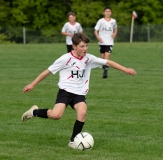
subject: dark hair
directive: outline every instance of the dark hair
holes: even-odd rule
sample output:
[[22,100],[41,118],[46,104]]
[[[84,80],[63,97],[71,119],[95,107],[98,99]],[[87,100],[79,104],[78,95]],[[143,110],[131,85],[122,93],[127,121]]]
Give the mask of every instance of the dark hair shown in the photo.
[[112,11],[110,7],[108,6],[107,5],[104,9],[104,12],[107,8],[108,9]]
[[78,45],[80,42],[89,43],[90,41],[89,37],[83,33],[82,33],[78,32],[80,33],[75,33],[72,38],[72,41],[74,45]]
[[67,12],[67,17],[69,17],[71,15],[76,17],[75,13],[71,11],[68,13]]

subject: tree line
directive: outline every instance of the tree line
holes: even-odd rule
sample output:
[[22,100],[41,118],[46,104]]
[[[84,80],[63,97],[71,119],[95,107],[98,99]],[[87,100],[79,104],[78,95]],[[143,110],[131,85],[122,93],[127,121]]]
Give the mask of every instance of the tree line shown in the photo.
[[103,17],[103,8],[106,6],[110,6],[113,12],[112,17],[117,20],[118,25],[131,25],[131,15],[133,10],[137,12],[138,17],[135,22],[137,25],[148,24],[163,24],[162,12],[163,10],[163,1],[161,0],[103,0],[0,0],[0,27],[20,27],[25,26],[34,29],[60,29],[67,20],[67,16],[66,16],[69,11],[74,11],[77,16],[77,21],[79,21],[83,27],[87,28],[94,27],[96,22],[99,18]]
[[[159,24],[163,24],[162,12],[163,10],[163,0],[0,0],[0,43],[7,40],[17,42],[22,41],[22,32],[14,29],[23,27],[39,31],[38,34],[42,35],[47,37],[47,42],[51,36],[58,36],[58,41],[60,37],[60,32],[62,27],[67,20],[67,12],[71,11],[75,12],[77,17],[77,21],[81,24],[84,29],[89,28],[93,29],[98,19],[103,18],[103,11],[104,7],[109,6],[112,8],[112,17],[116,19],[118,26],[130,26],[131,24],[132,12],[135,10],[138,16],[135,21],[135,25]],[[29,31],[28,35],[33,33]]]

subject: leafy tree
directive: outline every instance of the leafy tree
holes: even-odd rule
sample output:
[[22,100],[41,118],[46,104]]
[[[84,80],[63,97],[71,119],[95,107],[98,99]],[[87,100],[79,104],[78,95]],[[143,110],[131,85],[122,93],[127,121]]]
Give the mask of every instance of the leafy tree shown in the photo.
[[83,27],[94,27],[97,20],[103,16],[102,12],[104,7],[108,5],[112,8],[113,14],[112,16],[116,19],[119,25],[130,25],[131,21],[131,16],[133,9],[138,13],[138,19],[134,22],[141,25],[149,23],[154,24],[162,24],[163,22],[162,14],[163,6],[163,0],[129,0],[131,1],[125,0],[85,0],[86,1],[80,0],[54,0],[56,1],[48,0],[0,0],[0,26],[8,26],[17,27],[24,26],[36,29],[60,29],[67,19],[66,14],[70,11],[74,11],[77,15],[77,20],[81,23]]
[[44,0],[40,0],[34,1],[36,0],[17,0],[13,1],[13,3],[14,6],[11,11],[13,15],[13,22],[14,20],[17,24],[22,25],[36,29],[46,29],[53,28],[57,29],[61,27],[61,25],[60,23],[64,16],[65,11],[66,13],[67,8],[63,1],[55,0],[56,1]]
[[[159,24],[163,24],[162,12],[163,8],[163,0],[117,0],[56,0],[0,0],[0,35],[1,39],[8,39],[12,40],[16,39],[17,42],[22,40],[19,38],[22,34],[22,27],[24,26],[30,29],[34,29],[38,31],[37,34],[42,35],[47,37],[47,41],[49,37],[60,39],[62,42],[62,37],[60,33],[61,29],[63,25],[67,20],[67,13],[70,11],[74,11],[77,16],[77,21],[80,22],[86,32],[86,28],[90,28],[92,29],[87,31],[87,34],[91,33],[98,19],[103,18],[103,10],[105,6],[110,6],[113,12],[112,17],[116,19],[119,27],[121,26],[125,26],[129,27],[131,24],[131,17],[134,9],[139,17],[135,20],[135,25]],[[19,28],[16,32],[15,28]]]
[[163,22],[162,16],[161,16],[163,8],[162,5],[163,7],[162,2],[163,4],[162,0],[149,0],[143,1],[145,0],[133,0],[129,1],[127,0],[123,0],[116,4],[111,5],[113,10],[113,14],[117,21],[119,25],[130,25],[131,21],[131,18],[133,10],[135,10],[138,16],[138,17],[135,22],[135,24],[139,24],[139,25],[151,23],[152,24],[162,24]]
[[10,11],[10,3],[9,2],[4,0],[0,0],[0,5],[1,3],[0,8],[0,26],[3,26],[7,25],[8,21],[7,20],[9,19],[7,19],[9,15]]
[[104,6],[102,2],[98,1],[86,0],[85,1],[81,0],[72,0],[71,3],[72,1],[71,9],[77,14],[77,18],[80,23],[81,23],[83,27],[94,27],[95,24],[97,20],[101,17],[103,10]]

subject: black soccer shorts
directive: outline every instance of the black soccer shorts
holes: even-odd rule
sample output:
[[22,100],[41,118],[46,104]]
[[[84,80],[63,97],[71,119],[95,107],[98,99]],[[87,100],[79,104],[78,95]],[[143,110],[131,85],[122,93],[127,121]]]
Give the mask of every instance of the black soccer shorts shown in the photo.
[[73,49],[72,45],[66,45],[67,47],[67,51],[68,53],[72,51]]
[[106,52],[112,53],[113,46],[111,45],[100,45],[100,49],[99,47],[100,51],[100,53],[103,54]]
[[56,100],[56,104],[58,103],[62,103],[66,104],[66,106],[70,105],[73,109],[74,107],[74,105],[80,102],[85,102],[86,104],[86,99],[84,95],[79,95],[72,93],[66,91],[62,89],[59,89]]

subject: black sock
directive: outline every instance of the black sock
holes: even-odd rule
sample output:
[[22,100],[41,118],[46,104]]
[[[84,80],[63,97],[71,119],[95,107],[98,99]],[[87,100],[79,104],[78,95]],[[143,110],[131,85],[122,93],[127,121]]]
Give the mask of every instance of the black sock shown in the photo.
[[105,65],[102,66],[103,70],[105,70]]
[[48,109],[36,109],[33,111],[33,115],[38,117],[47,118],[48,118],[47,113]]
[[106,65],[104,65],[102,66],[104,71],[107,70],[108,70],[109,67]]
[[81,122],[77,120],[76,121],[74,125],[73,131],[70,141],[73,142],[76,135],[81,132],[84,125],[84,122]]
[[109,67],[107,65],[103,65],[103,70],[104,70],[103,74],[107,75],[108,69]]
[[106,65],[105,66],[105,70],[108,70],[109,67]]

